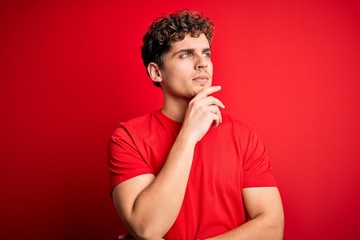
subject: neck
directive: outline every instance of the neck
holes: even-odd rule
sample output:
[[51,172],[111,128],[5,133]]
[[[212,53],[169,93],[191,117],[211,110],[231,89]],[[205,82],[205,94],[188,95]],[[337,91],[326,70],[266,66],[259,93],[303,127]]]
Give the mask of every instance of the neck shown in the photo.
[[164,102],[162,110],[163,113],[167,116],[175,121],[179,122],[183,122],[185,116],[186,110],[191,99],[181,98],[171,98],[164,96]]

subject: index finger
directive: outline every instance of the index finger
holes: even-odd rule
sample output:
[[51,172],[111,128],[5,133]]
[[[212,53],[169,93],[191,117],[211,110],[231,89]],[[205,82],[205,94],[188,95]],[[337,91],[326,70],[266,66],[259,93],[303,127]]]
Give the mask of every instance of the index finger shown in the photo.
[[211,94],[220,90],[221,88],[221,86],[211,86],[209,87],[203,88],[202,90],[198,92],[198,94],[192,99],[195,101],[202,98],[206,97]]

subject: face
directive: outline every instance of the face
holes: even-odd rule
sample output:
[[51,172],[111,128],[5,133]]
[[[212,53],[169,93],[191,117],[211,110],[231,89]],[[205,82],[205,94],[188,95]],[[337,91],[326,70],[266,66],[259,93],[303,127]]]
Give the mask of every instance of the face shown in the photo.
[[181,41],[173,43],[169,51],[163,55],[163,60],[164,64],[163,68],[159,69],[159,73],[160,77],[159,80],[165,95],[165,96],[179,98],[192,98],[203,88],[207,86],[211,86],[212,80],[213,68],[212,63],[210,58],[211,52],[209,43],[205,35],[203,34],[196,38],[188,35]]

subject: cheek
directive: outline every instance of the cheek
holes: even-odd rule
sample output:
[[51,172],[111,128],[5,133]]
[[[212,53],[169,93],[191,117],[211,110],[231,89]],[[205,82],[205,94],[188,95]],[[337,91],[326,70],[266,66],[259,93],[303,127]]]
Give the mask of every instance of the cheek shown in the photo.
[[163,77],[165,81],[171,81],[173,86],[174,85],[180,85],[187,84],[189,80],[193,77],[196,72],[191,62],[185,61],[177,61],[176,63],[170,62],[172,63],[168,63],[165,67],[165,71],[163,73]]
[[194,76],[194,71],[193,67],[189,64],[182,63],[174,67],[172,72],[174,79],[179,79],[177,80],[182,81],[186,82]]
[[189,61],[181,61],[176,67],[177,70],[180,71],[185,74],[187,73],[191,73],[192,72],[194,68],[193,69],[193,64]]
[[213,72],[213,66],[211,61],[210,61],[207,68],[208,73],[212,76]]

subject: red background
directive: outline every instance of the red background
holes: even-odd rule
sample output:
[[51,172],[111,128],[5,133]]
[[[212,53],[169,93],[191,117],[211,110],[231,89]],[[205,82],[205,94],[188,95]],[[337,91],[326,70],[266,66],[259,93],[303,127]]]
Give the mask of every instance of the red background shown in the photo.
[[283,197],[286,219],[285,240],[340,239],[360,239],[359,220],[360,120],[359,108],[360,74],[360,5],[358,1],[309,1],[185,1],[166,0],[141,2],[103,1],[94,2],[84,1],[0,1],[0,53],[1,165],[0,169],[1,191],[0,217],[0,239],[115,239],[121,231],[120,221],[115,212],[108,192],[106,160],[106,145],[109,135],[119,122],[161,107],[161,90],[155,88],[147,77],[140,56],[141,39],[151,21],[161,14],[181,8],[199,9],[212,19],[216,26],[213,53],[215,69],[214,82],[224,88],[218,95],[226,105],[226,111],[258,130],[268,149]]

